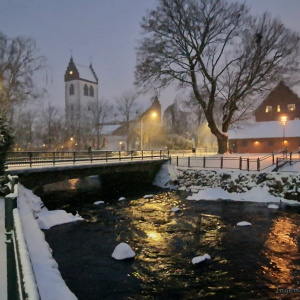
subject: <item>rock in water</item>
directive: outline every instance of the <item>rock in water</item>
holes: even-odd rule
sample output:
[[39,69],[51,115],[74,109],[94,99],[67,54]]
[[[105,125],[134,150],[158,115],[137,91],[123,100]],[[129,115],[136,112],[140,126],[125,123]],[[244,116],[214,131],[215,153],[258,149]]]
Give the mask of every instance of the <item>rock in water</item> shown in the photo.
[[268,208],[273,209],[278,209],[279,208],[278,205],[272,204],[271,203],[268,207]]
[[251,223],[246,221],[241,221],[243,222],[239,222],[238,221],[237,226],[251,226],[252,224]]
[[173,212],[177,212],[181,209],[177,207],[174,207],[169,210]]
[[121,244],[117,245],[112,254],[112,257],[117,260],[122,260],[134,257],[135,255],[135,253],[130,246],[126,243],[119,243]]
[[194,264],[197,264],[207,259],[211,259],[210,255],[206,254],[202,256],[199,256],[195,257],[192,259],[192,263]]
[[104,201],[97,201],[93,203],[95,204],[94,205],[104,204]]

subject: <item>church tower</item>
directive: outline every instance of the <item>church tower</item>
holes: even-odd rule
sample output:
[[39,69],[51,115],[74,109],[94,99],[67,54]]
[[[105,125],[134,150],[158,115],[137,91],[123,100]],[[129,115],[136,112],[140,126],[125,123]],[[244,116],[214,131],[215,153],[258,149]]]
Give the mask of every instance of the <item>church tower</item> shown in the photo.
[[98,101],[98,79],[93,68],[91,63],[89,67],[77,64],[75,64],[71,56],[69,64],[65,73],[64,79],[65,83],[65,103],[66,115],[67,119],[71,114],[77,115],[77,117],[81,118],[89,114],[93,107]]
[[65,86],[65,115],[69,130],[68,137],[76,138],[81,148],[82,146],[84,126],[93,119],[93,112],[95,111],[98,101],[98,79],[91,63],[89,66],[85,66],[75,63],[72,57],[71,57],[64,76]]

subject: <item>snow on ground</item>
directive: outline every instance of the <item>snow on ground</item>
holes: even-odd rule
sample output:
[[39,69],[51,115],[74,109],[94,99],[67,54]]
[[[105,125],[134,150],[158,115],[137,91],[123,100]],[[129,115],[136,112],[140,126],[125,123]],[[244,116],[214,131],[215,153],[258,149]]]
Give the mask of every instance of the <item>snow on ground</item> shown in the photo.
[[41,228],[49,228],[56,225],[74,221],[82,220],[82,218],[73,216],[63,211],[48,211],[48,209],[44,207],[42,202],[39,197],[35,196],[32,192],[21,185],[19,185],[19,189],[18,206],[25,238],[37,284],[41,299],[46,300],[55,300],[59,299],[70,300],[74,300],[78,298],[69,290],[61,276],[56,262],[51,255],[52,251],[45,239],[44,233],[41,230]]
[[280,170],[280,171],[289,172],[300,172],[300,162],[293,162],[291,165],[288,163],[283,166]]
[[292,200],[288,200],[283,198],[275,197],[269,193],[269,188],[265,186],[263,187],[257,186],[246,192],[242,193],[230,193],[226,191],[219,187],[215,188],[209,188],[204,190],[200,190],[199,192],[187,197],[187,200],[197,200],[195,201],[204,200],[225,200],[242,201],[255,202],[274,203],[278,203],[282,202],[293,205],[300,205],[299,201]]

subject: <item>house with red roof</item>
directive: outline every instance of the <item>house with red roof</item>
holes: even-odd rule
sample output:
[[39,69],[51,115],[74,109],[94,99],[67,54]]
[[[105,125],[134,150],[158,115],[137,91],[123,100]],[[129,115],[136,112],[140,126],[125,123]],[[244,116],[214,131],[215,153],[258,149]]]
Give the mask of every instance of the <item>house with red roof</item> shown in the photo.
[[235,153],[268,153],[287,147],[288,151],[298,151],[300,146],[300,100],[297,94],[292,91],[282,80],[270,93],[257,109],[254,114],[255,118],[255,122],[246,125],[240,128],[232,129],[228,131],[229,148]]

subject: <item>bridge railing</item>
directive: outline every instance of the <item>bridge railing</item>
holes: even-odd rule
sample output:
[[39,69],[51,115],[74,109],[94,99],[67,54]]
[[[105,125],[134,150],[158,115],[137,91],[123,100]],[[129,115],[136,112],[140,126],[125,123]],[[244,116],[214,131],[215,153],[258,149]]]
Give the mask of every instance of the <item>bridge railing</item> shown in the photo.
[[5,217],[7,264],[7,300],[23,300],[27,299],[34,300],[40,300],[40,298],[31,263],[24,234],[21,223],[21,220],[17,203],[18,193],[18,176],[10,176],[10,181],[8,185],[11,193],[5,196]]
[[118,161],[128,160],[143,159],[167,159],[169,156],[169,150],[154,150],[132,151],[106,151],[96,150],[94,151],[57,151],[53,152],[49,151],[9,152],[7,154],[7,158],[6,162],[8,167],[21,166],[36,166],[48,164],[56,165],[57,164],[69,164],[84,163],[91,162],[89,163],[105,161],[104,162],[119,160]]

